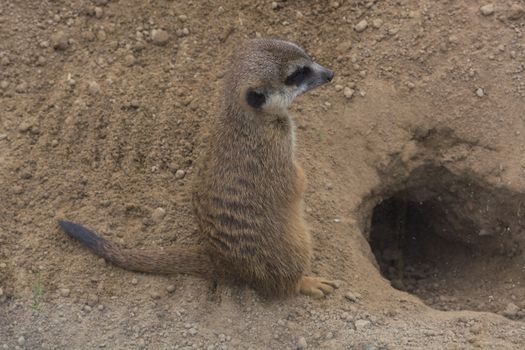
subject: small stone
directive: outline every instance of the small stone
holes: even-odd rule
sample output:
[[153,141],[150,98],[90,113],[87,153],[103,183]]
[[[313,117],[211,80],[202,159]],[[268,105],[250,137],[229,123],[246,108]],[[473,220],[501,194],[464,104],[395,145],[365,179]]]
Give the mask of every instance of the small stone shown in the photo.
[[92,307],[88,305],[86,305],[82,308],[87,312],[90,312],[92,309]]
[[166,210],[164,208],[158,207],[153,211],[152,216],[153,221],[158,222],[162,221],[166,214]]
[[348,87],[345,87],[343,92],[344,96],[348,99],[351,99],[353,96],[355,92],[356,91]]
[[159,293],[155,291],[154,290],[151,294],[151,298],[157,300],[155,299],[160,299],[160,297],[161,297]]
[[137,278],[133,278],[131,281],[132,286],[133,285],[137,285],[138,283],[138,282]]
[[[188,18],[186,15],[182,14],[178,16],[179,20],[183,22],[186,22]],[[219,7],[219,11],[220,13],[220,9]]]
[[176,171],[175,176],[176,179],[181,179],[185,177],[185,171],[180,169]]
[[54,139],[53,139],[51,143],[52,147],[57,147],[59,143],[58,140]]
[[480,11],[484,16],[488,16],[493,14],[495,10],[495,8],[493,4],[488,4],[480,7]]
[[152,40],[155,45],[162,46],[166,45],[169,39],[169,37],[168,33],[164,30],[159,29],[156,29],[152,30],[151,35]]
[[482,97],[486,94],[485,93],[483,89],[482,88],[478,88],[476,91],[476,95],[481,98]]
[[415,84],[412,82],[408,81],[406,84],[409,89],[412,90],[415,88]]
[[297,342],[297,349],[306,349],[308,345],[306,339],[304,337],[300,337]]
[[69,45],[68,39],[63,31],[59,31],[55,33],[50,38],[54,49],[57,50],[62,51],[67,49]]
[[360,330],[368,327],[372,324],[371,323],[370,321],[361,319],[362,320],[359,320],[355,321],[355,326],[357,330]]
[[29,131],[32,126],[32,123],[26,121],[24,122],[23,122],[19,125],[18,130],[23,133]]
[[470,332],[477,335],[478,334],[480,334],[482,330],[482,328],[481,324],[477,323],[479,324],[474,324],[474,325],[470,327]]
[[133,99],[132,101],[131,99],[130,106],[133,108],[138,108],[140,107],[140,103],[139,100],[135,99]]
[[190,328],[188,331],[190,335],[194,336],[195,335],[198,333],[196,329],[194,328]]
[[26,340],[24,336],[20,336],[17,341],[17,342],[20,346],[24,346],[26,342]]
[[271,3],[271,6],[272,10],[277,10],[279,8],[279,4],[278,3],[274,1],[274,2]]
[[124,57],[124,62],[126,66],[130,67],[134,65],[136,61],[135,57],[131,54],[129,54]]
[[97,306],[97,308],[99,311],[103,311],[104,309],[104,305],[100,304]]
[[175,285],[168,285],[166,288],[166,289],[168,293],[172,293],[174,292],[176,288],[175,289]]
[[64,288],[60,290],[60,295],[63,297],[68,297],[70,294],[70,289],[66,288]]
[[377,29],[379,29],[383,24],[383,20],[379,19],[374,19],[372,22],[372,26]]
[[5,66],[9,65],[10,64],[10,60],[8,56],[4,56],[0,61],[1,64]]
[[28,88],[26,83],[24,82],[22,82],[15,87],[15,91],[18,93],[22,93],[26,92]]
[[457,44],[459,41],[458,37],[455,35],[450,35],[448,39],[449,43],[453,44]]
[[3,89],[7,89],[8,85],[9,87],[9,82],[5,80],[2,80],[0,83],[0,88]]
[[335,91],[339,92],[339,91],[343,90],[343,86],[341,85],[335,85]]
[[7,135],[5,134],[0,134],[0,141],[1,141],[7,138]]
[[97,295],[93,294],[89,294],[86,303],[91,307],[93,307],[98,303],[99,299]]
[[509,303],[506,307],[504,311],[503,310],[503,315],[507,317],[512,318],[516,317],[520,309],[517,305],[513,303]]
[[513,4],[511,7],[510,12],[508,16],[508,19],[513,20],[518,20],[525,16],[525,7],[522,6],[518,4]]
[[99,41],[105,41],[107,37],[106,32],[102,29],[97,32],[96,36]]
[[368,22],[366,20],[362,20],[354,26],[354,30],[357,32],[363,32],[368,26]]
[[88,90],[89,94],[94,95],[100,93],[100,86],[97,82],[93,81],[88,83]]
[[358,301],[358,297],[353,293],[351,292],[347,292],[344,297],[348,300],[355,303],[356,302]]
[[103,9],[100,7],[95,7],[94,12],[95,10],[95,17],[99,19],[102,18],[103,14]]

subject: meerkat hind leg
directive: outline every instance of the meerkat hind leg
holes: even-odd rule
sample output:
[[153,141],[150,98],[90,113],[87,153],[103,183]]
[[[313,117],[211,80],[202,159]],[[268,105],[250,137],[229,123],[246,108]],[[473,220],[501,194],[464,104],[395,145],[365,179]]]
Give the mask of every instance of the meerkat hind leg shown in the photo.
[[333,290],[337,288],[337,282],[327,280],[322,278],[306,276],[303,276],[298,283],[297,287],[297,291],[302,294],[307,295],[316,299],[330,294]]

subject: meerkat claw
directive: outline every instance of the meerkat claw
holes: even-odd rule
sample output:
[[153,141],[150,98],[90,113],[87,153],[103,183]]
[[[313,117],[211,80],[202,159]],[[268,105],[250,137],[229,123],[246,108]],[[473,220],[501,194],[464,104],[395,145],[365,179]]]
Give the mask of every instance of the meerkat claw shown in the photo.
[[315,299],[321,298],[333,292],[337,287],[337,283],[332,281],[327,280],[322,278],[315,277],[303,276],[299,282],[297,288],[299,293],[312,297]]

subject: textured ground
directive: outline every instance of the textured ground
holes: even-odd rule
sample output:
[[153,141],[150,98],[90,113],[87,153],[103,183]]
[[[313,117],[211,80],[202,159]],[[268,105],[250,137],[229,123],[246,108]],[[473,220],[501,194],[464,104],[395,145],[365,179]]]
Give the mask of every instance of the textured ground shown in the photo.
[[[398,349],[525,348],[525,218],[525,38],[525,1],[498,0],[491,10],[488,2],[472,0],[320,1],[212,1],[4,0],[0,2],[0,347],[35,349],[269,349]],[[228,56],[243,39],[258,36],[275,36],[298,42],[321,63],[337,72],[333,83],[296,100],[292,113],[296,117],[299,156],[309,180],[305,208],[315,244],[314,273],[342,281],[341,288],[324,301],[301,297],[268,303],[246,288],[223,286],[214,291],[206,281],[184,276],[152,276],[123,271],[98,259],[57,230],[56,219],[65,217],[85,224],[110,238],[131,247],[165,247],[175,242],[192,241],[196,236],[189,200],[191,183],[210,120],[219,106],[222,72]],[[418,217],[436,214],[424,223],[409,220],[407,230],[438,232],[435,239],[405,250],[424,252],[428,261],[392,258],[392,274],[405,269],[412,274],[391,282],[382,277],[368,241],[372,230],[396,231],[385,217],[372,221],[374,208],[387,198],[409,198],[410,202],[433,204]],[[418,262],[415,267],[398,266],[400,261]],[[387,254],[381,249],[378,261],[385,264]]]

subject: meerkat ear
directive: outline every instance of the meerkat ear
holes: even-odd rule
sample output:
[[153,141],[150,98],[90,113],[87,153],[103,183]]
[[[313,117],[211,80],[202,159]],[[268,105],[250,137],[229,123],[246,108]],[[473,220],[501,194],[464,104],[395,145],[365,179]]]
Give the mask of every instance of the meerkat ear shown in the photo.
[[248,89],[246,93],[246,100],[247,104],[253,108],[259,108],[263,106],[266,101],[266,97],[264,93],[259,92],[252,89]]

